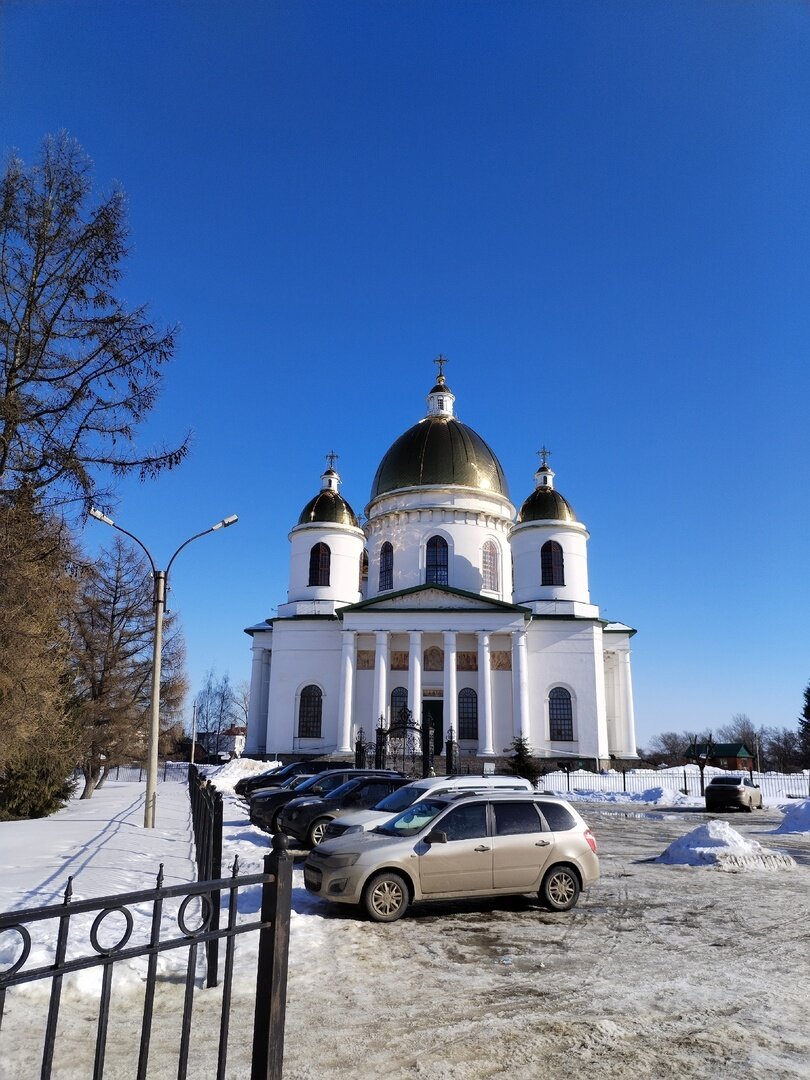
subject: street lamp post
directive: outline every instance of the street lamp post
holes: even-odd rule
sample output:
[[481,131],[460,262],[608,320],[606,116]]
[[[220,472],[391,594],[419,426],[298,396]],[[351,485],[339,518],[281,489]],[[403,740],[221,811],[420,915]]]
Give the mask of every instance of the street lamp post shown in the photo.
[[237,522],[237,514],[227,517],[207,529],[192,536],[182,543],[170,558],[165,571],[158,570],[151,554],[141,540],[95,508],[90,508],[89,515],[131,538],[145,553],[150,563],[154,586],[153,603],[155,615],[154,624],[152,670],[150,702],[150,720],[147,759],[146,793],[144,817],[144,828],[155,828],[158,763],[160,689],[163,624],[167,592],[169,571],[177,555],[194,540]]

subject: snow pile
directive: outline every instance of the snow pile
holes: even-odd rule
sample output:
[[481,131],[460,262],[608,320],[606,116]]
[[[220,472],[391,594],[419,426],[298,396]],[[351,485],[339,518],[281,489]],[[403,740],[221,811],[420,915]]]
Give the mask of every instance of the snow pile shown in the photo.
[[759,842],[746,839],[724,821],[712,820],[673,842],[655,861],[670,864],[681,864],[695,866],[711,865],[723,870],[758,869],[778,870],[795,868],[796,864],[792,857],[762,846]]
[[784,818],[774,832],[779,833],[799,833],[810,834],[810,798],[793,804],[789,804],[784,808]]
[[632,792],[614,791],[610,792],[583,790],[554,793],[572,800],[597,803],[633,803],[664,807],[691,807],[702,808],[704,804],[703,799],[693,796],[687,796],[678,790],[656,786],[640,792]]
[[234,758],[223,765],[206,769],[206,776],[215,786],[220,791],[233,793],[235,784],[242,778],[267,772],[274,768],[281,766],[281,762],[277,760],[265,761],[260,761],[252,759]]

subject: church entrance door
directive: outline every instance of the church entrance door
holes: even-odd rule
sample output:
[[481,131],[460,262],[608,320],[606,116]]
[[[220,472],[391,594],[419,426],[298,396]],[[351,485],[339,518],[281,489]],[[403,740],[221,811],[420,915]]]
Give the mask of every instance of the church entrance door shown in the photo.
[[443,710],[443,701],[432,698],[422,700],[422,719],[429,719],[433,735],[433,754],[439,756],[444,753]]

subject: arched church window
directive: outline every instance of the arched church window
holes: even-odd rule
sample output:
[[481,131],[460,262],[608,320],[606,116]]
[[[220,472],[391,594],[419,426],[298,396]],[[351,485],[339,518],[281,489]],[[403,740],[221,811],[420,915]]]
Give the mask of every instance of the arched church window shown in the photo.
[[498,592],[500,590],[499,571],[499,555],[498,548],[495,542],[491,540],[487,540],[483,545],[482,564],[483,590]]
[[298,734],[299,738],[317,739],[321,738],[322,717],[322,691],[317,685],[307,685],[301,692],[299,705]]
[[426,584],[449,585],[448,564],[448,546],[446,540],[440,536],[433,536],[428,540],[426,550]]
[[331,553],[330,548],[325,543],[319,542],[312,547],[310,554],[309,577],[309,586],[330,586],[330,575]]
[[550,539],[541,547],[541,585],[561,586],[565,584],[564,577],[564,569],[563,550],[560,544]]
[[462,740],[478,740],[478,702],[476,690],[465,688],[460,691],[458,698],[458,723],[459,727],[458,738]]
[[572,701],[570,692],[562,687],[554,687],[549,693],[549,705],[550,737],[551,741],[573,741],[573,720]]
[[391,543],[386,541],[382,545],[380,551],[379,584],[379,591],[388,591],[393,589],[393,547]]
[[401,687],[397,687],[392,690],[391,695],[390,727],[395,727],[407,723],[408,693],[407,688]]
[[359,579],[359,589],[362,593],[368,580],[369,572],[369,559],[367,549],[364,549],[360,558]]

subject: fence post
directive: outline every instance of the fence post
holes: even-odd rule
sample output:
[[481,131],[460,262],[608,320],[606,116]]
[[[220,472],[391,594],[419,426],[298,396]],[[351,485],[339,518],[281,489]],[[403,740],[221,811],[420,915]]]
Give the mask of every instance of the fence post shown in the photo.
[[292,860],[287,850],[287,842],[282,833],[273,836],[273,852],[264,858],[264,873],[273,875],[273,879],[262,887],[261,921],[272,924],[260,931],[251,1072],[251,1080],[281,1080],[283,1057],[292,876]]
[[626,775],[626,770],[624,767],[622,770],[622,785],[623,785],[622,789],[625,794],[627,790]]
[[[210,872],[210,879],[217,880],[221,878],[222,848],[222,830],[223,808],[222,799],[219,792],[215,792],[213,801]],[[206,985],[210,988],[216,986],[218,981],[218,939],[207,942],[207,980]],[[220,913],[221,895],[220,890],[213,890],[209,895],[212,907],[211,930],[218,930],[220,926]]]

